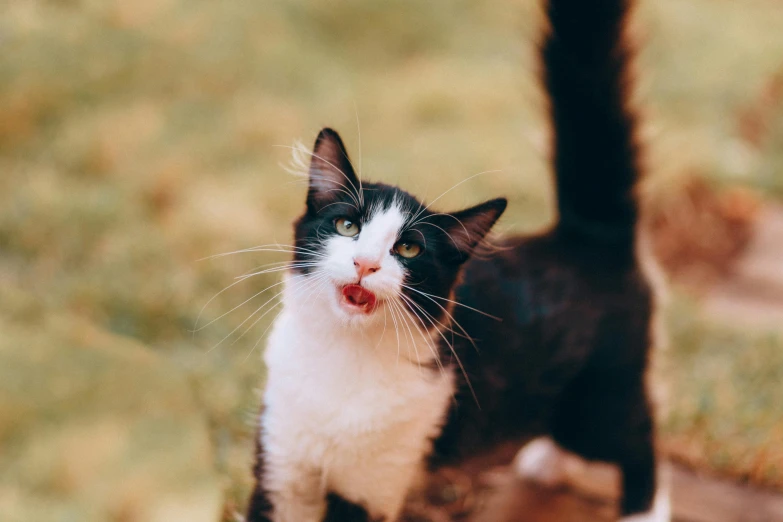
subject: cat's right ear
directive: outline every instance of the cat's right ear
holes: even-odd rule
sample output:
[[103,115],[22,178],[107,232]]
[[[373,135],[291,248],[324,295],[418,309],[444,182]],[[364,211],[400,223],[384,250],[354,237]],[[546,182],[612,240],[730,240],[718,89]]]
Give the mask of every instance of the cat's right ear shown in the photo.
[[342,140],[335,130],[324,128],[320,132],[314,144],[309,171],[309,187],[307,197],[308,208],[312,211],[317,212],[329,204],[342,201],[350,205],[357,205],[361,198],[359,193],[360,185],[358,178],[355,173]]
[[456,247],[456,254],[453,259],[459,264],[464,263],[472,254],[476,247],[486,236],[507,207],[507,200],[503,198],[496,198],[470,208],[450,214],[440,213],[435,216],[439,223],[440,229],[448,236],[450,244]]

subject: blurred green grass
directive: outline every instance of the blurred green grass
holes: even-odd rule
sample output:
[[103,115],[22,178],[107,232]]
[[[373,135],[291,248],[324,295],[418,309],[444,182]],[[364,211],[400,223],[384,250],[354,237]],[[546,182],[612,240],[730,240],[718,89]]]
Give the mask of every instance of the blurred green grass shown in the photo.
[[724,475],[742,478],[758,484],[783,486],[783,406],[779,403],[783,393],[783,337],[780,332],[746,331],[703,317],[687,299],[681,298],[669,311],[668,325],[671,336],[671,345],[661,364],[662,373],[670,383],[671,396],[663,427],[667,435],[664,446],[680,461]]
[[[446,195],[443,207],[462,205],[501,193],[511,197],[510,210],[499,228],[505,231],[535,230],[551,220],[551,192],[546,155],[545,112],[536,74],[535,44],[541,27],[537,2],[397,1],[387,3],[347,0],[323,3],[310,0],[213,2],[202,0],[0,0],[0,282],[5,331],[1,365],[17,380],[1,382],[0,433],[19,442],[18,450],[0,457],[0,507],[14,501],[21,519],[56,519],[59,507],[47,511],[24,498],[49,499],[85,520],[141,521],[142,515],[114,507],[86,509],[77,494],[23,479],[69,461],[58,453],[57,431],[80,430],[82,416],[93,414],[113,427],[123,409],[93,398],[60,402],[54,384],[61,374],[78,376],[108,394],[99,357],[119,357],[114,364],[135,368],[120,355],[126,350],[152,353],[160,368],[116,393],[138,398],[165,393],[159,374],[171,373],[192,402],[169,403],[171,415],[200,414],[210,443],[209,466],[229,509],[246,495],[257,386],[263,373],[257,342],[273,312],[234,344],[234,336],[216,346],[254,310],[253,302],[221,316],[278,279],[273,275],[256,277],[217,296],[204,310],[199,324],[209,326],[193,333],[201,308],[240,273],[284,256],[247,254],[197,261],[212,254],[290,239],[290,224],[302,205],[304,187],[281,168],[293,139],[311,140],[321,125],[339,128],[367,178],[394,182],[431,199],[472,174],[498,168]],[[647,0],[641,8],[640,98],[648,108],[652,168],[671,184],[683,172],[698,171],[718,183],[740,181],[775,195],[783,195],[783,107],[764,110],[763,139],[749,144],[740,131],[739,114],[757,104],[771,78],[783,71],[783,5],[773,1]],[[768,433],[781,434],[774,403],[756,407],[756,396],[780,390],[771,373],[746,382],[728,402],[713,387],[726,375],[710,371],[719,360],[723,373],[742,375],[746,351],[762,351],[783,367],[780,343],[768,345],[739,330],[725,336],[702,324],[695,311],[675,327],[672,418],[668,430],[706,447],[726,437],[733,454],[756,458],[769,448]],[[80,340],[68,336],[71,328],[94,328],[106,353],[79,357]],[[151,450],[148,457],[123,461],[108,481],[121,481],[122,465],[131,473],[162,456]],[[745,463],[704,459],[717,468],[743,474]],[[191,448],[185,441],[168,439],[173,463]],[[767,483],[783,484],[780,467],[763,466]],[[166,422],[142,412],[153,433],[167,433]],[[693,407],[694,388],[712,407]],[[55,439],[37,436],[46,425]],[[713,421],[727,428],[710,432]]]

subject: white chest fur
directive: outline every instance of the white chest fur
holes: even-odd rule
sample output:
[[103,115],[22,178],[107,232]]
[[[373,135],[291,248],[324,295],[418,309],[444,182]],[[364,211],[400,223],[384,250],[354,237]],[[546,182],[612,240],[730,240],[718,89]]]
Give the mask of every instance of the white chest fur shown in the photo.
[[352,329],[319,317],[316,309],[305,310],[315,315],[306,316],[294,306],[283,311],[274,326],[265,356],[269,374],[264,396],[265,410],[262,420],[262,438],[267,466],[264,481],[275,506],[275,520],[317,521],[322,515],[324,493],[334,492],[351,501],[364,504],[372,516],[384,516],[390,521],[396,519],[405,495],[421,468],[422,462],[441,426],[455,387],[452,373],[419,366],[417,358],[424,361],[433,357],[424,341],[415,349],[407,332],[396,334],[392,327],[368,331]]

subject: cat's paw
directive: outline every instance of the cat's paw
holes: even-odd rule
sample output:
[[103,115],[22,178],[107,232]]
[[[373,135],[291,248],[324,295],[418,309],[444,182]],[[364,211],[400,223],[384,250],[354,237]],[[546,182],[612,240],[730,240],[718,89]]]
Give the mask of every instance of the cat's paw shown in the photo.
[[563,485],[568,481],[568,477],[575,469],[580,468],[582,464],[578,457],[566,451],[559,446],[549,437],[541,437],[531,441],[522,448],[515,459],[514,467],[518,475],[523,478],[551,488]]

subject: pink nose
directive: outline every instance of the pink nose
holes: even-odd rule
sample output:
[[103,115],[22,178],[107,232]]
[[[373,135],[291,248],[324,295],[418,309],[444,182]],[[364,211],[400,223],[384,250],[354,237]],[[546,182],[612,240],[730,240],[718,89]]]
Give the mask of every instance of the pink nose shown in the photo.
[[360,279],[365,276],[376,272],[381,269],[378,260],[373,260],[366,258],[358,257],[353,260],[355,268],[356,266],[357,273]]

